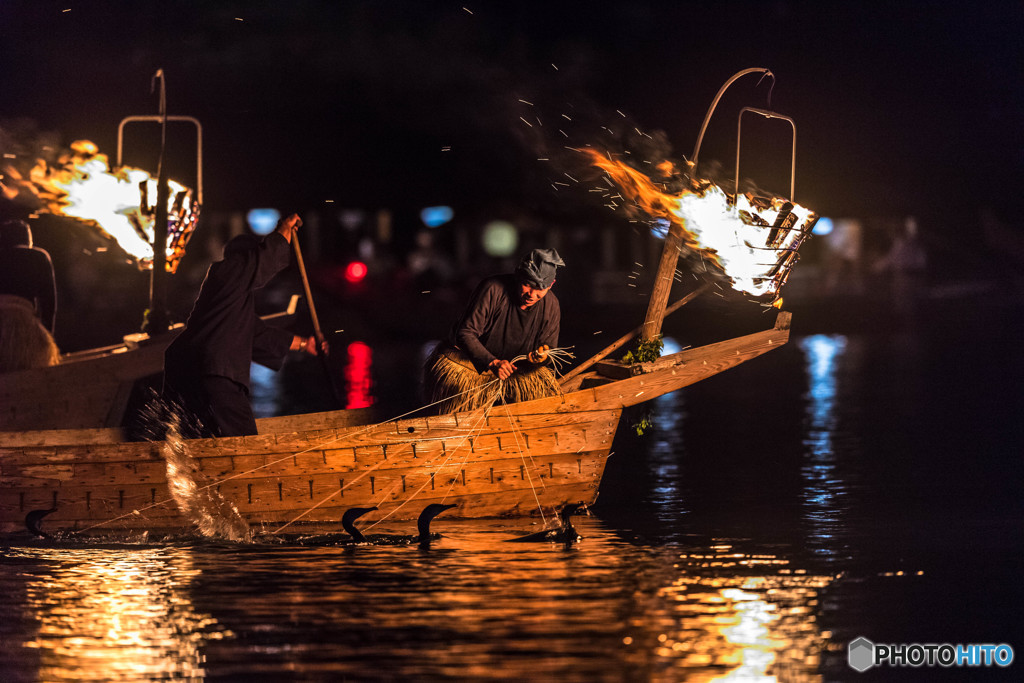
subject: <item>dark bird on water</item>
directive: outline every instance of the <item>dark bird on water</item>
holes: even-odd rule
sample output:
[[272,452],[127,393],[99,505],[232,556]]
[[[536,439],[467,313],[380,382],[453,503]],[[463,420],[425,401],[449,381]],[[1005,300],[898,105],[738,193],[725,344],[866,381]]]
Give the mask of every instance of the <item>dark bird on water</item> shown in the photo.
[[342,536],[337,534],[309,537],[298,541],[304,545],[331,545],[354,544],[397,545],[419,544],[427,547],[431,541],[440,538],[440,534],[430,532],[430,525],[433,519],[446,510],[456,507],[456,504],[441,504],[433,503],[426,506],[420,514],[417,523],[418,534],[414,535],[375,534],[365,535],[355,526],[355,521],[367,513],[379,509],[375,507],[356,507],[348,509],[343,515],[341,523],[348,535]]
[[368,542],[366,538],[359,529],[355,528],[355,521],[360,517],[369,512],[377,510],[377,507],[357,507],[348,509],[343,515],[342,520],[342,526],[350,537],[352,542],[361,543]]
[[34,535],[43,538],[49,539],[53,537],[41,529],[41,523],[44,517],[56,511],[56,507],[43,510],[42,509],[30,511],[25,518],[25,524],[27,529]]
[[571,544],[581,539],[571,522],[571,516],[586,507],[581,504],[570,504],[565,506],[560,510],[561,525],[558,527],[507,540],[511,542],[547,542]]
[[439,533],[432,533],[430,530],[431,521],[438,515],[447,510],[458,506],[455,504],[439,504],[435,503],[427,505],[420,515],[417,522],[418,536],[411,540],[410,543],[417,543],[422,547],[428,547],[431,541],[439,539],[442,535]]

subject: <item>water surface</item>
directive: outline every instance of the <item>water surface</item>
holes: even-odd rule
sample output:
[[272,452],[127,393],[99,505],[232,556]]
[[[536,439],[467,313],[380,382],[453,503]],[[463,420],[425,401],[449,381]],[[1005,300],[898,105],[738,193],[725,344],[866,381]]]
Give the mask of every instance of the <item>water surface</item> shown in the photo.
[[[1024,505],[1022,491],[1021,360],[1012,335],[936,323],[909,332],[880,330],[849,334],[795,332],[788,346],[709,380],[625,413],[596,506],[575,521],[583,540],[572,545],[508,543],[510,539],[539,528],[525,520],[434,520],[443,537],[426,549],[413,546],[312,547],[185,537],[172,542],[59,544],[18,539],[0,554],[0,679],[5,681],[158,680],[497,680],[630,681],[1019,680],[1020,662],[1005,670],[874,670],[858,675],[846,665],[846,643],[862,635],[875,642],[1008,643],[1024,653],[1020,622]],[[366,400],[370,386],[409,371],[401,362],[374,364],[388,345],[352,349],[353,400]],[[302,382],[284,372],[270,383],[270,400]],[[653,426],[641,437],[632,429],[646,414]],[[420,347],[405,349],[407,366],[416,364]],[[373,531],[412,532],[383,525]]]

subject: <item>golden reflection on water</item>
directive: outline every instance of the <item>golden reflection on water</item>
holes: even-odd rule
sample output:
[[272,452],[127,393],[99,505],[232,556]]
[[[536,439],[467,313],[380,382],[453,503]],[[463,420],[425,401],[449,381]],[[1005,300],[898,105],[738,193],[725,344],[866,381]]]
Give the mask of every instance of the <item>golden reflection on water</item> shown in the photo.
[[654,680],[721,681],[820,681],[820,655],[825,651],[832,634],[819,629],[816,618],[820,591],[831,583],[833,577],[808,575],[805,571],[790,569],[788,560],[771,555],[750,555],[734,551],[731,545],[715,545],[707,551],[681,554],[675,567],[681,574],[657,592],[659,603],[637,615],[636,625],[646,643],[627,636],[626,643],[650,650]]
[[[639,681],[820,680],[820,657],[832,636],[818,627],[819,594],[833,579],[804,572],[782,555],[745,549],[742,541],[722,541],[694,547],[637,545],[626,541],[592,517],[575,522],[583,540],[572,546],[504,542],[530,529],[511,521],[437,520],[444,537],[428,550],[405,546],[314,547],[247,544],[126,549],[72,548],[12,548],[25,595],[13,605],[26,625],[10,643],[24,670],[38,671],[37,680],[83,680],[198,679],[228,675],[273,679],[321,675],[358,680],[476,680]],[[38,662],[25,662],[35,651]]]
[[53,681],[111,680],[135,680],[161,678],[200,678],[204,675],[200,644],[229,635],[211,617],[194,612],[187,595],[187,584],[199,571],[192,568],[188,553],[171,548],[117,550],[90,548],[21,548],[7,556],[36,561],[44,570],[26,574],[24,609],[38,627],[19,644],[38,653],[38,680]]

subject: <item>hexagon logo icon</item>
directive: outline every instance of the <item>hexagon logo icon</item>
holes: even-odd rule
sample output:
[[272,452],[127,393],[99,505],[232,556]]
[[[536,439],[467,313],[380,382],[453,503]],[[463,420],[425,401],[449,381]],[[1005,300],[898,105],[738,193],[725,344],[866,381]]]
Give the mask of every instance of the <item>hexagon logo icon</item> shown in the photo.
[[870,668],[873,664],[874,656],[874,644],[862,636],[855,640],[850,642],[848,646],[848,663],[850,667],[859,672],[863,672]]

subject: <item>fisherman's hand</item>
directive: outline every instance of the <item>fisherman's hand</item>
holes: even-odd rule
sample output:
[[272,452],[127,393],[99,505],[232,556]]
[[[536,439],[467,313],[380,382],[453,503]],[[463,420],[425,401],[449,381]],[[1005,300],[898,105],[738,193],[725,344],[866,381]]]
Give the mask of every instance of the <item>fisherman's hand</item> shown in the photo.
[[538,364],[544,363],[548,359],[550,347],[545,344],[538,347],[535,351],[531,351],[528,355],[528,359],[531,363]]
[[[310,355],[317,355],[317,346],[315,337],[306,337],[294,336],[290,349],[304,352]],[[328,355],[329,351],[328,341],[324,340],[320,347],[324,355]]]
[[297,214],[293,213],[287,217],[280,220],[275,230],[280,233],[290,243],[293,235],[299,227],[303,224],[301,219]]
[[515,372],[515,366],[507,360],[495,359],[489,364],[488,368],[502,380],[508,379]]

